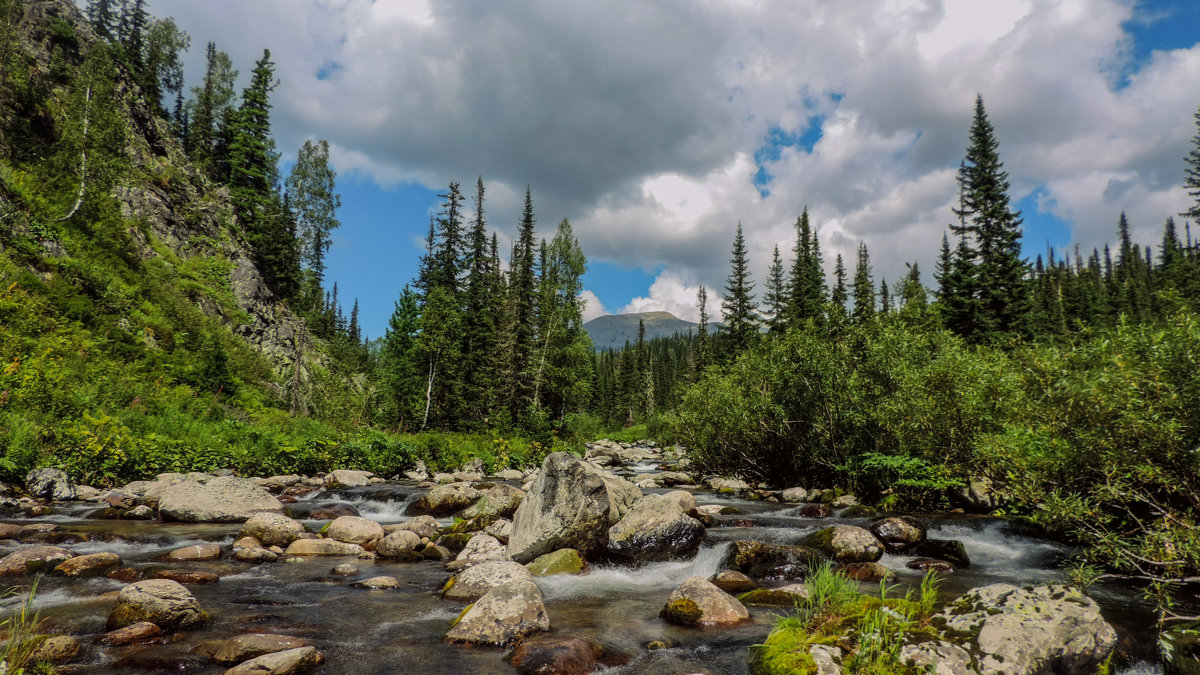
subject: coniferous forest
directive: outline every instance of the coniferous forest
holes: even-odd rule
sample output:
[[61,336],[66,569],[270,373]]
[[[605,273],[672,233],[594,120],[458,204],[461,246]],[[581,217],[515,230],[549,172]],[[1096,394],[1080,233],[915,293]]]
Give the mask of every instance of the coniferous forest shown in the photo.
[[0,481],[23,486],[31,470],[55,466],[76,482],[105,490],[166,473],[233,471],[245,476],[323,475],[338,469],[362,469],[387,479],[411,471],[536,469],[554,451],[582,454],[598,438],[677,445],[692,476],[737,476],[765,490],[805,484],[848,492],[880,512],[925,513],[957,510],[1001,516],[1065,547],[1062,563],[1074,583],[1135,579],[1170,620],[1181,580],[1200,576],[1200,236],[1200,116],[1191,146],[1180,148],[1179,179],[1195,202],[1184,213],[1164,213],[1160,240],[1135,242],[1126,213],[1112,213],[1110,244],[1023,254],[1023,224],[1003,162],[1003,130],[992,125],[981,95],[964,111],[965,149],[957,174],[957,200],[927,270],[910,260],[901,279],[881,278],[864,241],[851,259],[822,253],[821,213],[804,210],[794,219],[794,240],[776,243],[771,260],[752,260],[741,223],[729,223],[729,273],[721,288],[698,287],[696,329],[669,337],[639,336],[619,349],[595,349],[584,327],[583,278],[588,261],[569,220],[535,210],[536,185],[528,186],[515,227],[489,211],[484,179],[451,182],[437,195],[416,276],[405,282],[383,336],[364,336],[356,299],[341,296],[326,267],[342,202],[327,140],[307,140],[295,152],[275,145],[271,98],[279,84],[270,50],[253,63],[237,64],[215,43],[204,44],[204,79],[184,83],[183,53],[197,48],[172,19],[150,16],[143,1],[88,0],[82,17],[67,3],[0,0]]

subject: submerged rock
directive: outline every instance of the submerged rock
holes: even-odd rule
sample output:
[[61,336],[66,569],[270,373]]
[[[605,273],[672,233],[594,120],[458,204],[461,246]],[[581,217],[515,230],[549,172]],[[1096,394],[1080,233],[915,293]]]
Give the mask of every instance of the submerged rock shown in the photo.
[[116,607],[110,612],[107,622],[108,630],[126,627],[136,623],[148,621],[166,630],[184,630],[204,623],[208,618],[196,599],[183,585],[171,580],[159,579],[137,582],[123,588],[118,595]]
[[927,539],[912,549],[911,554],[924,557],[947,561],[959,568],[970,568],[970,560],[962,542],[957,540],[945,540]]
[[669,495],[652,494],[643,497],[634,504],[618,523],[608,529],[608,551],[614,555],[637,560],[659,560],[688,556],[695,552],[706,535],[704,526],[697,520],[686,515],[678,500]]
[[823,561],[817,550],[803,546],[778,545],[755,541],[738,540],[732,543],[722,564],[723,568],[735,569],[747,574],[753,578],[804,578],[809,570]]
[[560,574],[578,574],[586,570],[587,564],[580,552],[574,549],[564,548],[538,557],[525,565],[533,576],[538,577]]
[[529,562],[540,555],[562,548],[574,548],[581,551],[585,556],[603,552],[608,542],[608,528],[616,524],[641,496],[641,491],[630,482],[599,470],[569,453],[558,452],[548,455],[528,494],[514,514],[513,527],[508,546],[509,555],[518,562]]
[[355,582],[351,584],[353,587],[371,590],[380,590],[393,589],[401,587],[399,580],[391,576],[377,576]]
[[323,663],[324,658],[321,652],[310,646],[307,646],[268,654],[252,659],[225,671],[225,675],[297,675],[311,671]]
[[521,642],[509,657],[510,662],[520,673],[528,675],[584,675],[601,667],[598,657],[602,650],[599,645],[579,637],[560,635],[539,635]]
[[219,558],[221,551],[219,544],[208,543],[188,546],[173,550],[166,554],[163,559],[167,561],[174,562],[200,560],[211,560]]
[[875,537],[884,544],[889,553],[897,553],[907,550],[925,540],[926,536],[926,529],[920,522],[913,518],[905,516],[891,516],[874,521],[868,528]]
[[971,590],[931,619],[950,638],[970,638],[976,669],[983,675],[1082,675],[1094,673],[1112,652],[1116,642],[1116,633],[1102,617],[1097,604],[1077,589],[1060,586],[1039,586],[1020,588],[1007,584],[995,584]]
[[776,588],[761,588],[749,591],[738,596],[738,600],[745,604],[787,607],[795,607],[803,600],[808,598],[811,593],[807,586],[803,584],[792,584]]
[[455,643],[506,646],[536,632],[549,630],[550,624],[540,590],[532,581],[527,579],[510,582],[491,590],[466,610],[446,635],[446,640]]
[[670,623],[687,626],[714,627],[734,625],[749,620],[749,613],[745,606],[735,598],[701,577],[692,577],[684,582],[672,592],[659,615]]
[[236,636],[222,641],[212,655],[214,661],[224,664],[235,664],[264,655],[312,645],[308,640],[286,635],[274,634],[259,634],[251,633]]
[[188,522],[243,522],[260,512],[283,512],[282,504],[266,490],[258,486],[251,480],[232,477],[218,477],[203,483],[187,480],[165,487],[158,495],[159,514],[166,520],[174,520]]
[[109,632],[100,639],[103,644],[122,645],[163,635],[163,630],[156,624],[146,621],[141,621]]

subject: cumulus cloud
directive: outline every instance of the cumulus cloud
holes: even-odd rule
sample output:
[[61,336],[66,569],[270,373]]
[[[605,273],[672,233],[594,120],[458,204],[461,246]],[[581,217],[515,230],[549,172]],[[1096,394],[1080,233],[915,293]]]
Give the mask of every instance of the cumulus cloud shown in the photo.
[[[263,46],[272,48],[282,84],[274,99],[277,136],[285,153],[309,136],[330,139],[338,169],[370,175],[383,185],[412,179],[433,187],[482,174],[488,182],[493,225],[511,235],[525,185],[532,185],[542,230],[566,215],[590,258],[663,271],[647,295],[629,304],[694,316],[694,290],[699,283],[720,287],[736,222],[744,224],[756,278],[762,279],[774,245],[790,251],[794,218],[807,206],[820,234],[827,265],[866,240],[877,272],[895,281],[912,259],[928,270],[957,194],[953,174],[966,146],[974,95],[984,95],[1017,200],[1036,191],[1044,209],[1070,223],[1072,239],[1089,248],[1112,238],[1118,213],[1126,210],[1140,239],[1153,242],[1163,220],[1189,203],[1179,185],[1200,91],[1200,46],[1153,53],[1131,69],[1129,22],[1148,19],[1129,0],[850,0],[834,3],[797,3],[792,0],[614,0],[604,3],[566,3],[549,0],[431,2],[427,0],[322,0],[299,5],[291,0],[154,0],[154,13],[174,16],[199,45],[212,38],[247,72]],[[819,139],[809,147],[796,143],[755,159],[771,133],[798,137],[820,125]],[[191,81],[199,80],[198,49],[192,49]],[[773,178],[764,187],[755,183],[760,166]]]
[[[620,313],[638,313],[656,311],[666,311],[681,319],[698,322],[699,318],[699,309],[697,299],[700,284],[689,285],[679,274],[664,270],[655,280],[650,287],[648,296],[634,298],[622,309]],[[715,323],[720,321],[711,317],[719,316],[719,297],[714,294],[712,289],[708,289],[708,303],[707,310],[711,321]]]
[[610,314],[603,304],[593,291],[584,289],[580,295],[579,298],[583,305],[583,321],[586,322],[598,317]]

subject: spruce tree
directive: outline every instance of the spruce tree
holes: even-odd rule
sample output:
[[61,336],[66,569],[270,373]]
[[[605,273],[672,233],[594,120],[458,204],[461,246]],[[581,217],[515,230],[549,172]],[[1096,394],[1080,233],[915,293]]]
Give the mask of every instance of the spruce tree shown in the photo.
[[697,305],[699,314],[697,330],[695,364],[698,372],[702,372],[711,362],[711,349],[708,328],[707,291],[702,283],[697,290]]
[[188,145],[194,163],[205,169],[209,176],[215,178],[219,176],[217,164],[219,127],[230,110],[234,95],[234,86],[238,73],[232,66],[232,61],[228,55],[217,50],[214,42],[208,42],[206,48],[206,67],[202,86],[192,88],[193,100],[189,117]]
[[512,355],[512,365],[514,396],[509,405],[514,420],[520,418],[532,403],[532,384],[527,377],[532,360],[536,330],[536,287],[537,273],[535,261],[535,221],[531,191],[527,186],[523,211],[518,227],[518,237],[513,248],[510,267],[509,293],[513,296],[514,328]]
[[722,312],[725,322],[725,328],[731,344],[735,352],[744,350],[750,345],[757,332],[757,315],[752,282],[750,278],[748,256],[741,225],[739,221],[737,228],[730,260],[731,267],[722,298]]
[[820,318],[825,300],[825,288],[818,241],[815,229],[811,226],[806,206],[795,223],[796,241],[793,248],[794,257],[789,277],[788,321],[790,325],[799,325],[808,320]]
[[296,214],[299,245],[303,264],[310,272],[310,284],[314,293],[321,287],[325,276],[325,258],[332,241],[331,232],[340,226],[336,214],[341,205],[341,197],[336,190],[336,173],[329,164],[329,148],[327,140],[320,140],[316,143],[306,140],[298,153],[297,160],[286,181],[286,188]]
[[781,259],[778,244],[773,249],[773,256],[765,284],[764,307],[768,326],[771,333],[779,333],[784,329],[788,302],[788,291],[784,275],[783,264]]
[[114,39],[118,20],[114,7],[114,0],[89,0],[86,12],[88,20],[93,30],[101,39],[109,41]]
[[1184,158],[1186,164],[1184,185],[1185,189],[1195,202],[1186,210],[1181,213],[1182,217],[1195,221],[1200,221],[1200,108],[1194,115],[1197,132],[1192,140],[1193,147]]
[[443,200],[442,208],[437,218],[437,232],[438,238],[434,256],[434,283],[447,289],[455,296],[460,290],[460,273],[464,249],[463,232],[463,198],[458,181],[451,181],[446,193],[437,195]]
[[846,280],[846,272],[842,255],[839,253],[836,257],[834,276],[834,286],[831,297],[831,302],[834,316],[839,319],[845,317],[847,312],[846,304],[848,299]]
[[419,415],[421,396],[421,374],[416,348],[416,341],[420,326],[419,296],[406,284],[397,301],[384,336],[380,359],[380,367],[384,416],[397,429],[416,426],[413,421]]
[[852,292],[854,303],[852,318],[855,322],[860,324],[867,322],[875,315],[875,292],[868,250],[865,242],[860,242],[857,253],[856,268]]

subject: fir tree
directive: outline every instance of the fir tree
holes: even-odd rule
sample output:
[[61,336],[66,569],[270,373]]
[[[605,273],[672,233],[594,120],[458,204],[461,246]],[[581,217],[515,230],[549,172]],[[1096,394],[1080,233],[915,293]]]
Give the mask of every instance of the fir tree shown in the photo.
[[834,287],[832,292],[831,301],[834,315],[838,318],[845,318],[847,311],[846,303],[847,305],[848,296],[846,282],[846,272],[842,255],[839,253],[836,257],[834,276]]
[[437,244],[434,255],[434,284],[448,289],[452,295],[460,291],[460,267],[463,256],[464,243],[463,238],[463,198],[458,181],[451,181],[446,193],[437,195],[443,200],[441,211],[437,218]]
[[873,282],[868,250],[865,242],[860,242],[857,253],[856,268],[852,291],[854,303],[853,312],[853,318],[856,323],[863,323],[869,321],[875,314],[875,290]]
[[711,362],[711,349],[708,328],[707,290],[702,283],[697,290],[697,305],[699,313],[697,331],[695,364],[698,372],[702,372]]
[[794,256],[789,281],[788,322],[793,325],[798,325],[807,320],[820,318],[825,297],[825,288],[817,235],[810,222],[806,207],[795,223],[796,239],[793,249]]
[[230,113],[234,95],[234,86],[238,73],[232,66],[232,61],[228,55],[217,50],[215,43],[209,42],[206,47],[206,68],[202,85],[192,89],[193,101],[190,115],[188,144],[193,161],[208,172],[210,178],[219,176],[217,165],[219,127],[223,119]]
[[730,342],[735,351],[741,351],[748,347],[757,332],[756,311],[753,289],[753,283],[750,278],[748,258],[741,224],[739,221],[730,259],[731,267],[722,298],[722,312]]
[[114,7],[114,0],[89,0],[86,12],[91,27],[101,39],[110,41],[114,39],[118,20]]
[[784,328],[786,319],[785,315],[788,303],[788,291],[784,275],[783,265],[777,244],[774,248],[772,261],[765,284],[764,307],[770,332],[775,333],[781,332]]
[[1200,108],[1194,115],[1197,132],[1192,141],[1193,147],[1184,159],[1186,165],[1184,186],[1186,191],[1196,202],[1179,215],[1194,221],[1200,221]]
[[532,360],[536,330],[536,287],[537,273],[535,261],[535,221],[531,191],[527,186],[523,211],[518,227],[518,237],[513,248],[510,270],[509,291],[513,298],[514,328],[511,369],[516,379],[514,383],[514,398],[510,402],[510,409],[514,419],[520,418],[532,402],[532,386],[527,377]]

